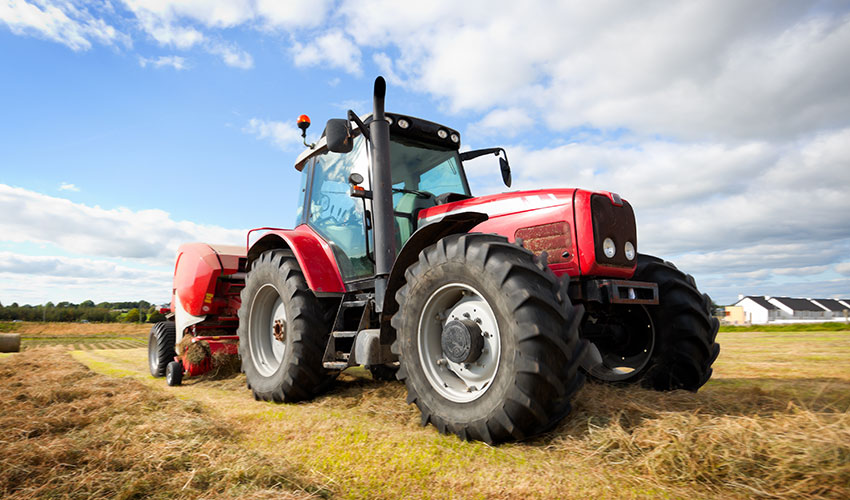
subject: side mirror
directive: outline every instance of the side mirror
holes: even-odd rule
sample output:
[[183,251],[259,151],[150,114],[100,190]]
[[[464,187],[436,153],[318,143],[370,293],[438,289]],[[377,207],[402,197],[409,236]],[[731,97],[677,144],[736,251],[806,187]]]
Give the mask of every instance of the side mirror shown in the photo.
[[507,187],[511,187],[512,180],[510,167],[508,161],[504,158],[500,157],[499,160],[502,178],[504,183]]
[[348,153],[352,151],[353,147],[353,138],[351,132],[350,123],[348,119],[332,119],[327,121],[326,130],[326,140],[329,151],[337,153]]
[[459,154],[459,157],[462,162],[480,157],[481,156],[489,154],[493,154],[499,156],[499,160],[502,177],[504,183],[507,187],[511,187],[512,180],[511,177],[511,172],[506,152],[503,148],[488,148],[479,150],[467,151]]

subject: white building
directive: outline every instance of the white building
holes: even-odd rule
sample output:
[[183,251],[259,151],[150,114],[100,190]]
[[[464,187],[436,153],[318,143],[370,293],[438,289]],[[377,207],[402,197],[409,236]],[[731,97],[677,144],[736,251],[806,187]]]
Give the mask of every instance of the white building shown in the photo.
[[829,312],[831,318],[834,319],[844,320],[850,318],[850,304],[843,300],[837,299],[812,299],[812,302],[823,308]]
[[766,297],[758,296],[747,296],[739,295],[739,301],[733,305],[743,307],[746,322],[753,324],[765,324],[777,320],[780,313],[779,308],[769,302]]
[[733,305],[743,307],[746,321],[751,324],[808,322],[842,321],[847,319],[850,314],[850,300],[840,299],[818,299],[762,296],[747,296],[739,295],[739,301]]

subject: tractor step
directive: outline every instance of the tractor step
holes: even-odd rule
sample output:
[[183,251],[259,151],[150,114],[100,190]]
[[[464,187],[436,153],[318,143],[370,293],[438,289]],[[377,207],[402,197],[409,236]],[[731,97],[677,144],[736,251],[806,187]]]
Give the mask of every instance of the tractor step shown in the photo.
[[357,331],[335,331],[331,333],[334,338],[352,338],[356,336],[357,335]]
[[325,369],[332,370],[345,370],[348,366],[348,361],[332,361],[330,362],[324,362],[323,365]]

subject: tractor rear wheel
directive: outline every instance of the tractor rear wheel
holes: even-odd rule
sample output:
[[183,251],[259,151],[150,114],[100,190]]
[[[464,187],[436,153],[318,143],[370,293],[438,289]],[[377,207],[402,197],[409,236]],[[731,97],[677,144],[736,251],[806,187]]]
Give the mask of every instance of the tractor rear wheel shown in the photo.
[[308,286],[298,263],[291,252],[284,250],[270,250],[261,254],[249,270],[241,295],[242,301],[239,311],[239,351],[248,387],[252,390],[256,400],[291,402],[309,399],[325,388],[330,381],[332,373],[324,369],[322,359],[330,330],[324,322],[320,303]]
[[602,355],[603,363],[590,370],[590,375],[599,381],[626,384],[639,382],[645,387],[657,390],[682,389],[696,391],[709,380],[712,372],[711,366],[719,354],[720,347],[715,341],[720,322],[711,315],[710,297],[698,291],[693,277],[680,271],[671,263],[652,256],[639,254],[634,280],[657,283],[659,290],[659,305],[621,307],[606,315],[591,315],[583,327],[583,336],[587,337],[586,332],[608,331],[608,338],[599,338],[594,334],[592,339]]
[[164,376],[169,362],[173,361],[176,355],[175,348],[175,323],[172,321],[164,321],[156,323],[151,329],[148,341],[148,349],[149,367],[151,375],[158,378]]
[[578,369],[587,344],[577,336],[581,312],[559,295],[556,277],[528,251],[496,235],[462,234],[448,236],[420,252],[418,261],[406,270],[406,283],[396,294],[400,311],[391,318],[398,337],[392,347],[401,362],[398,376],[407,386],[408,402],[415,403],[421,411],[423,425],[430,423],[444,433],[451,432],[464,439],[485,441],[491,443],[524,438],[549,430],[569,412],[571,398],[584,382],[584,376]]

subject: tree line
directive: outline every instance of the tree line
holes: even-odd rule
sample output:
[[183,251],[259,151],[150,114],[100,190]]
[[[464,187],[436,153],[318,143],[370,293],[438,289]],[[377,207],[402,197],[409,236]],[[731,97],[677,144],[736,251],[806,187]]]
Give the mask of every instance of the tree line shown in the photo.
[[72,322],[88,321],[93,322],[147,322],[154,323],[165,319],[164,315],[160,313],[158,307],[144,300],[132,302],[102,302],[96,304],[89,299],[78,304],[63,301],[58,303],[49,302],[43,305],[20,305],[16,303],[6,306],[0,303],[0,321],[12,321],[16,320],[27,321]]

